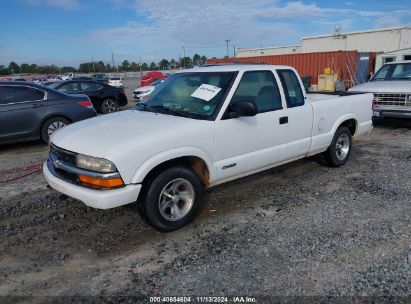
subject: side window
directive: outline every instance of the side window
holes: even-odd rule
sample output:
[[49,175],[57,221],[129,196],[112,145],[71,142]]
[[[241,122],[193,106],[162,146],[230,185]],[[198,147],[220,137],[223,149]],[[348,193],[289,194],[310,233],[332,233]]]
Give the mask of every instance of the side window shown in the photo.
[[0,86],[0,104],[16,103],[21,102],[32,101],[43,100],[45,96],[45,92],[41,90],[33,88],[22,86]]
[[237,89],[231,101],[252,101],[256,104],[258,113],[261,113],[275,110],[282,109],[281,96],[279,92],[278,86],[273,74],[271,71],[252,71],[244,73]]
[[294,71],[290,70],[277,70],[284,90],[285,98],[286,96],[287,107],[290,108],[304,105],[304,96],[301,87],[300,83]]
[[65,93],[74,93],[78,92],[82,90],[81,87],[80,83],[76,82],[68,82],[70,83],[63,84],[58,90]]

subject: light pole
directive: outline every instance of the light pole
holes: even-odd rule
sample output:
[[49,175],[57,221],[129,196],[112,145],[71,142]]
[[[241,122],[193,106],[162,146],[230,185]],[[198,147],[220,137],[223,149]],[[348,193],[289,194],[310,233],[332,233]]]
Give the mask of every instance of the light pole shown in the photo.
[[115,72],[115,68],[114,57],[112,46],[111,48],[112,60],[113,72]]
[[227,56],[229,59],[229,46],[228,45],[231,40],[227,40],[229,39],[225,40],[227,47]]
[[185,52],[185,46],[181,47],[183,48],[183,57],[184,55],[183,60],[183,67],[185,68],[186,53]]

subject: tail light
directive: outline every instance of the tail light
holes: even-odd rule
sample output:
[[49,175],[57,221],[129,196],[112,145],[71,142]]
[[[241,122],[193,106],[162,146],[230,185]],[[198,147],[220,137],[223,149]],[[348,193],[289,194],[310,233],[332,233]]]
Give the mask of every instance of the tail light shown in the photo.
[[79,102],[80,105],[88,108],[93,108],[93,106],[91,102],[89,101],[83,101]]

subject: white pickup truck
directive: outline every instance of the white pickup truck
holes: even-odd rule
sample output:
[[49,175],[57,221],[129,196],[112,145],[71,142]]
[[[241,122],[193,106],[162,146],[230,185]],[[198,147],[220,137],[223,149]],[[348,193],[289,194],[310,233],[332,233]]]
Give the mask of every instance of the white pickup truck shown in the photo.
[[201,67],[180,71],[172,76],[161,89],[154,91],[149,100],[134,109],[106,115],[69,125],[53,134],[50,144],[50,156],[43,168],[44,176],[51,187],[67,195],[78,199],[91,207],[105,209],[136,202],[150,223],[159,230],[168,231],[180,228],[193,219],[201,203],[203,189],[315,154],[323,153],[329,165],[337,167],[343,165],[351,153],[352,137],[365,134],[372,129],[372,94],[362,94],[344,97],[306,94],[299,76],[293,68],[286,66],[258,65],[222,65]]
[[399,61],[397,62],[391,62],[383,65],[370,80],[370,81],[353,87],[349,89],[349,92],[358,93],[374,93],[374,107],[373,116],[376,118],[390,117],[407,118],[411,118],[411,61]]

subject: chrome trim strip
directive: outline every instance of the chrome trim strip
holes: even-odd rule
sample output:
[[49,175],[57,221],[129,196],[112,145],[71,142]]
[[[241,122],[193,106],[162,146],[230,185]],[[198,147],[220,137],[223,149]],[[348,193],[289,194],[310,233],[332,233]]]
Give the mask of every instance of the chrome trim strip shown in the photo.
[[80,175],[84,175],[100,179],[108,179],[121,178],[120,174],[118,172],[110,173],[100,173],[79,168],[71,166],[59,160],[55,159],[54,160],[52,156],[51,158],[51,162],[52,161],[54,167],[68,172]]

